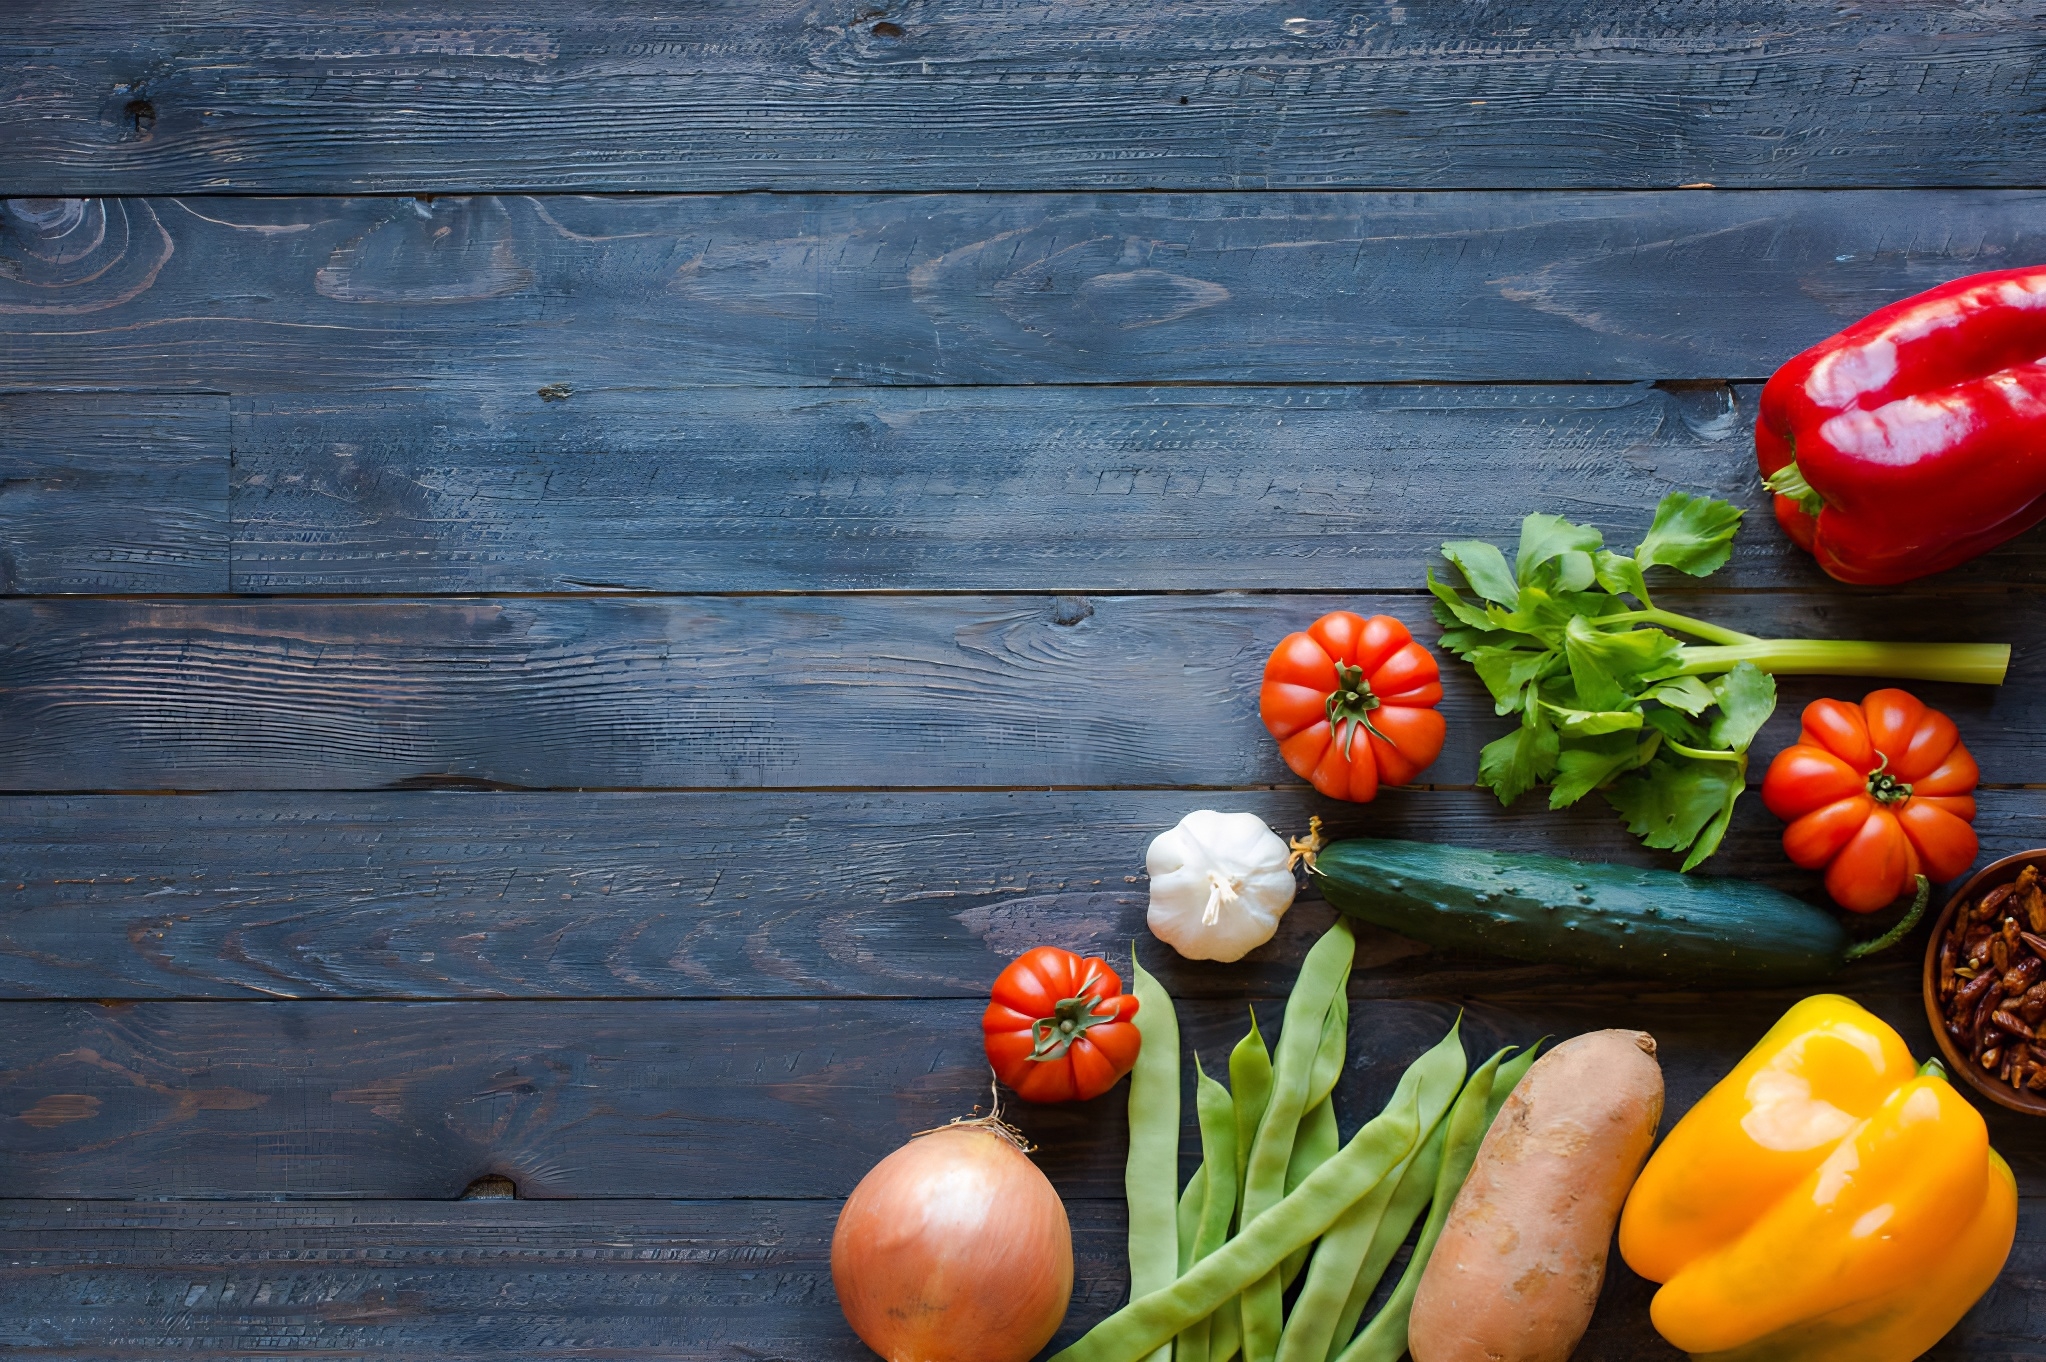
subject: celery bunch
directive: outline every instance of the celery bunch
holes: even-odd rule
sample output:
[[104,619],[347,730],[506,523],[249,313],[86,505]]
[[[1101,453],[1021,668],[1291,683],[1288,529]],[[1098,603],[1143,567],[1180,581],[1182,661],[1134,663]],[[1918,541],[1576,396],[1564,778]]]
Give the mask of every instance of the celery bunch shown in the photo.
[[1507,805],[1540,782],[1550,783],[1550,808],[1567,807],[1597,789],[1648,846],[1686,854],[1681,868],[1691,870],[1717,850],[1747,779],[1749,745],[1776,705],[1774,674],[1833,674],[2001,684],[2009,659],[2008,645],[1903,644],[1763,639],[1654,607],[1645,574],[1659,567],[1703,578],[1727,562],[1743,512],[1719,500],[1673,491],[1662,499],[1647,534],[1629,556],[1606,550],[1599,530],[1540,512],[1526,516],[1513,562],[1492,544],[1473,540],[1447,542],[1441,549],[1476,600],[1428,573],[1444,647],[1472,664],[1492,695],[1499,715],[1519,715],[1519,727],[1482,749],[1479,777]]

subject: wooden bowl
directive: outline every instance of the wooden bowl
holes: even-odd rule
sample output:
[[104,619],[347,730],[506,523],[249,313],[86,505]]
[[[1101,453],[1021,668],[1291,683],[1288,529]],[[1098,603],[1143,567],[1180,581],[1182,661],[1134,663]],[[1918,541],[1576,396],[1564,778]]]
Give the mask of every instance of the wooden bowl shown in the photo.
[[2004,1107],[2028,1114],[2046,1116],[2046,1095],[2015,1089],[1984,1074],[1972,1060],[1958,1052],[1946,1031],[1945,1022],[1938,1005],[1936,976],[1939,947],[1961,904],[1970,903],[1991,888],[2014,881],[2025,864],[2037,864],[2046,873],[2046,847],[2004,857],[1975,872],[1947,901],[1936,921],[1926,952],[1922,973],[1924,1003],[1930,1027],[1951,1075],[1956,1075],[1979,1094]]

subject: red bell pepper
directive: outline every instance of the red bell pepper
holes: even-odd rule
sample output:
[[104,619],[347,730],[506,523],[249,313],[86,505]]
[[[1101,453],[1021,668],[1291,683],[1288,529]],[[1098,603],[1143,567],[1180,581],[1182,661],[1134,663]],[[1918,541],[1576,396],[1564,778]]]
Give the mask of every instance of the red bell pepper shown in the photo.
[[1891,584],[1935,573],[1965,562],[2046,519],[2046,268],[2037,266],[1968,276],[1883,308],[1794,358],[1775,373],[1762,393],[1756,433],[1758,461],[1780,524],[1833,578],[1852,583]]

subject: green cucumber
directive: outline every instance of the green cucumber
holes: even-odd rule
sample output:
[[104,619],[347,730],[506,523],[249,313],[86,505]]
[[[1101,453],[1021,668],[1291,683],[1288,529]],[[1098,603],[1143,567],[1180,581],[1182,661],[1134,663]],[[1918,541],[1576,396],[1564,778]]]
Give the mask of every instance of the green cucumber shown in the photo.
[[1778,891],[1753,883],[1530,854],[1508,854],[1388,839],[1349,839],[1320,850],[1313,871],[1325,899],[1340,912],[1433,946],[1672,980],[1748,984],[1791,984],[1817,981],[1905,936],[1923,913],[1930,887],[1921,876],[1915,904],[1900,922],[1876,940],[1855,943],[1836,915]]

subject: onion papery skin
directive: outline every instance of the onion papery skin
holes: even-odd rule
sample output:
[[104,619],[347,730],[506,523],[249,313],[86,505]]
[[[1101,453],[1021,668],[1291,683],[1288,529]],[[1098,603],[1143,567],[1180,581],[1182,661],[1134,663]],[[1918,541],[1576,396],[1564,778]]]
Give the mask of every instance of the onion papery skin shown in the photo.
[[1071,1234],[1064,1206],[1045,1175],[1008,1139],[984,1126],[960,1124],[917,1137],[878,1163],[859,1184],[841,1212],[832,1242],[832,1278],[844,1314],[859,1338],[888,1362],[1029,1362],[1057,1330],[1069,1304],[1073,1278]]

